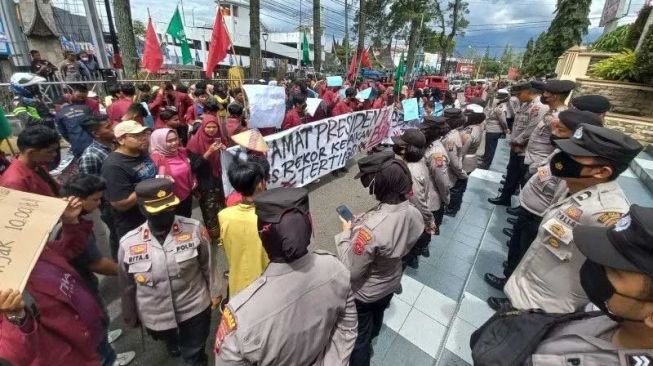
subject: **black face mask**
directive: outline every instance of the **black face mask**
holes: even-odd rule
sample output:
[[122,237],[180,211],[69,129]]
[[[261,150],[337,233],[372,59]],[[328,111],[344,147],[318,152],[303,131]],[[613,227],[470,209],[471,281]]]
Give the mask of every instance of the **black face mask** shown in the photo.
[[404,152],[405,152],[405,148],[397,145],[393,145],[393,151],[396,155],[403,156]]
[[[636,322],[643,322],[643,320],[637,319],[629,319],[613,314],[608,307],[607,303],[615,294],[619,294],[611,283],[608,278],[605,268],[601,265],[588,259],[585,261],[580,270],[580,279],[582,287],[591,302],[595,305],[605,314],[611,319],[617,322],[631,321]],[[638,300],[629,296],[620,294],[622,296],[633,299]]]
[[554,176],[562,178],[589,178],[593,175],[582,175],[582,169],[586,167],[599,167],[604,165],[585,165],[578,162],[573,159],[571,155],[563,152],[559,152],[553,156],[550,162],[550,166],[551,172]]
[[148,223],[153,235],[159,239],[161,237],[165,238],[169,232],[174,222],[175,218],[175,210],[166,211],[156,214],[147,213],[143,208],[141,211],[143,212],[147,219]]

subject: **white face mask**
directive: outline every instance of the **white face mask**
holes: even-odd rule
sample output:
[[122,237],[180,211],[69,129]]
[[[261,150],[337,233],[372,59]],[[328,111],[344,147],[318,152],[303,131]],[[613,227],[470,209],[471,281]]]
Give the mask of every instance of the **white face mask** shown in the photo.
[[90,59],[87,57],[82,57],[81,60],[83,61],[87,61]]

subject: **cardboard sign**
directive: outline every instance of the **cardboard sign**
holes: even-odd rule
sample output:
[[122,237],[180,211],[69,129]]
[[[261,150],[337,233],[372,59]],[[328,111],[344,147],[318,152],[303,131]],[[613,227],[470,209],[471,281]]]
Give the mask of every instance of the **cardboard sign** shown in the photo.
[[410,99],[406,99],[402,101],[403,111],[404,115],[404,119],[405,121],[409,121],[419,119],[419,112],[417,100],[416,98],[412,98]]
[[367,88],[357,93],[356,98],[357,99],[361,100],[365,100],[370,99],[372,90],[371,86],[370,88]]
[[329,76],[326,78],[327,86],[330,87],[335,87],[342,86],[343,84],[343,80],[342,76]]
[[320,104],[322,100],[318,98],[307,98],[306,102],[307,104],[306,111],[310,116],[314,116],[316,111]]
[[0,220],[0,283],[2,289],[14,289],[23,290],[28,278],[46,243],[52,229],[58,221],[67,204],[65,200],[0,187],[0,210],[3,214]]
[[249,126],[252,128],[269,128],[273,127],[280,128],[286,113],[285,106],[285,92],[284,87],[263,85],[242,85],[247,97],[250,109],[250,115]]

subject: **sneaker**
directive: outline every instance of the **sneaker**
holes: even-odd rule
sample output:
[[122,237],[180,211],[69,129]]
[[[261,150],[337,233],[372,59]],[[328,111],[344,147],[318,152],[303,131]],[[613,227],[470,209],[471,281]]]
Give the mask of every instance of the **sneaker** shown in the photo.
[[113,364],[113,366],[125,366],[132,362],[134,360],[136,353],[133,351],[127,351],[129,352],[120,353],[116,355],[116,359]]
[[110,344],[116,341],[122,334],[122,329],[114,329],[116,330],[109,331],[107,335],[108,339],[108,343]]

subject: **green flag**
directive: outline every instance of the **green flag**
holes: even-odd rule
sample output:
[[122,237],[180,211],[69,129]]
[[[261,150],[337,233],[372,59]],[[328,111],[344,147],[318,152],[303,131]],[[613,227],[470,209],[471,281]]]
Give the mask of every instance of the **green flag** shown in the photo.
[[404,54],[403,51],[400,57],[400,61],[398,67],[396,68],[395,81],[395,86],[394,91],[396,95],[400,94],[404,79],[404,75],[406,67],[404,58]]
[[181,15],[178,8],[177,8],[171,20],[166,33],[170,35],[181,46],[183,64],[185,65],[193,62],[193,60],[188,42],[186,37],[182,20]]
[[303,38],[302,46],[303,52],[302,63],[306,66],[310,64],[310,51],[309,42],[306,33],[304,33]]

